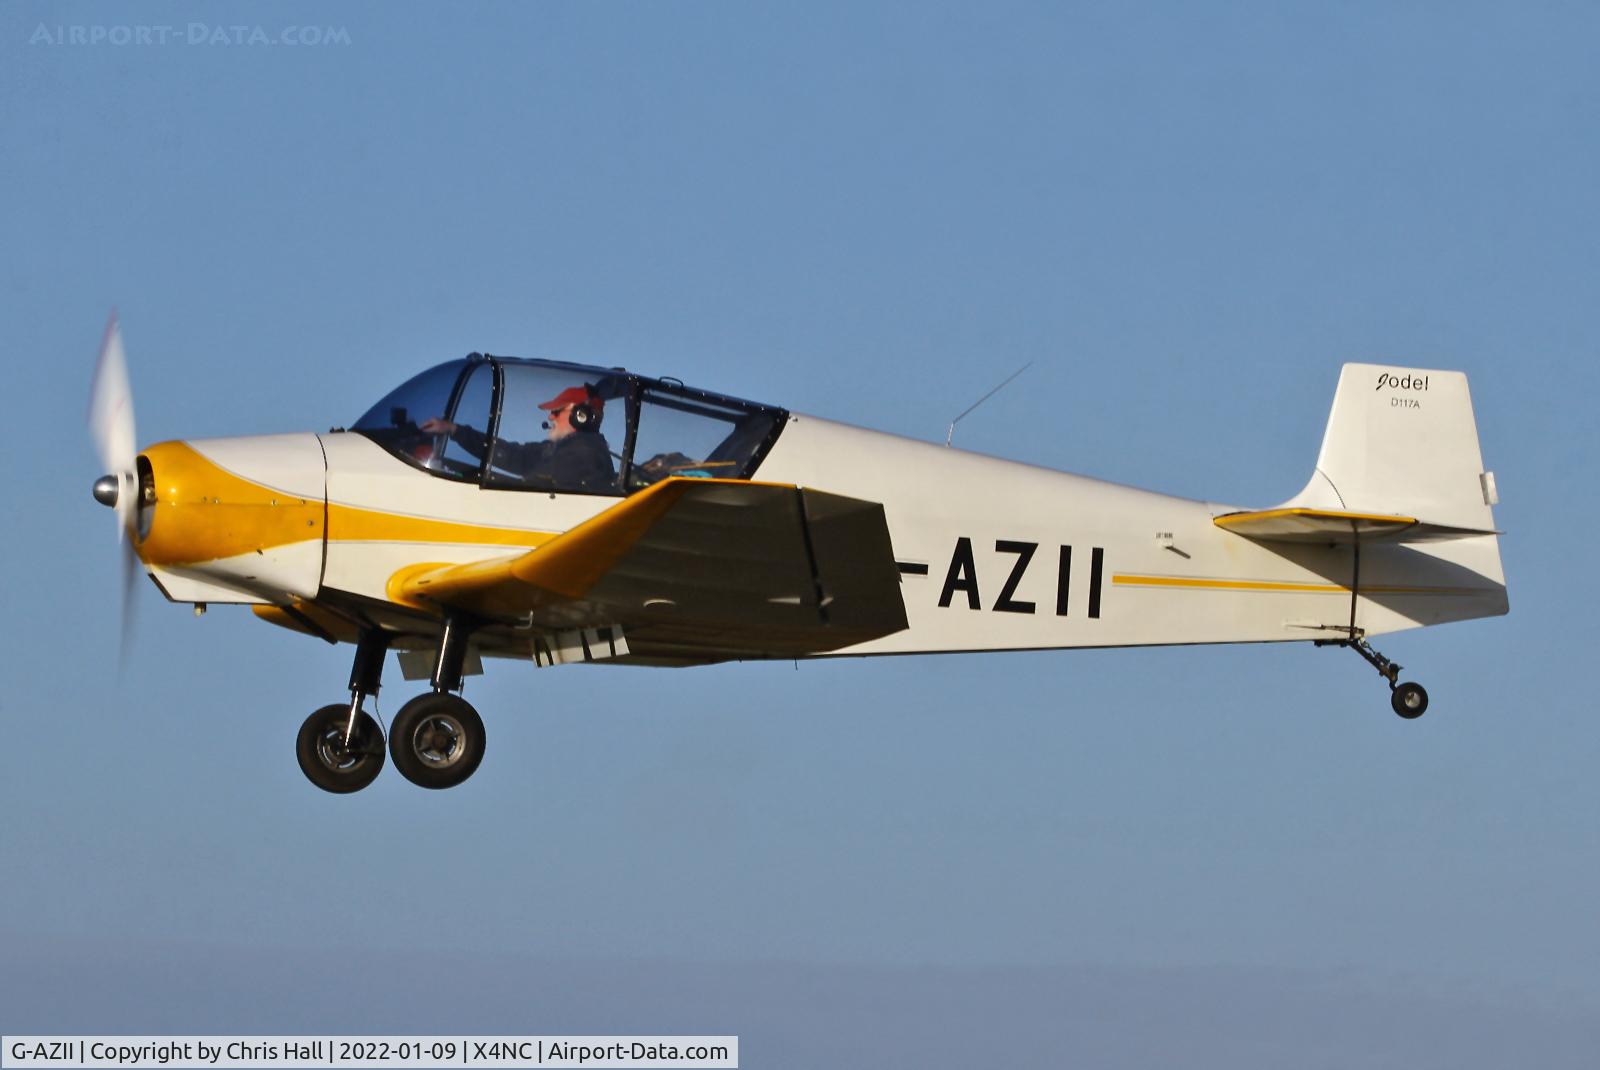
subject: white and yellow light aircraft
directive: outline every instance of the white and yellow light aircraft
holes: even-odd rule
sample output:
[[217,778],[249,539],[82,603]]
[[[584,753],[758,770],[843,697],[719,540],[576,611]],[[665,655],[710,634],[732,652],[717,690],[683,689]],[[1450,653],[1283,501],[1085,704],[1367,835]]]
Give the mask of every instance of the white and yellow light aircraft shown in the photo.
[[1493,522],[1494,480],[1482,465],[1466,377],[1460,372],[1345,364],[1313,476],[1300,494],[1273,508],[1252,510],[1168,496],[858,428],[619,369],[474,354],[424,371],[385,396],[346,431],[162,442],[137,453],[120,336],[113,320],[97,372],[90,417],[106,469],[94,497],[113,507],[141,566],[172,602],[248,604],[262,620],[356,649],[348,699],[314,711],[299,730],[297,758],[314,785],[340,794],[366,787],[383,767],[386,741],[362,702],[378,691],[386,651],[397,650],[403,675],[431,685],[394,715],[386,748],[404,777],[427,788],[453,787],[474,773],[485,751],[480,715],[456,692],[485,657],[524,659],[542,667],[583,661],[680,667],[728,660],[1301,640],[1356,649],[1387,679],[1398,715],[1421,716],[1428,696],[1366,642],[1373,634],[1506,613],[1507,597]]

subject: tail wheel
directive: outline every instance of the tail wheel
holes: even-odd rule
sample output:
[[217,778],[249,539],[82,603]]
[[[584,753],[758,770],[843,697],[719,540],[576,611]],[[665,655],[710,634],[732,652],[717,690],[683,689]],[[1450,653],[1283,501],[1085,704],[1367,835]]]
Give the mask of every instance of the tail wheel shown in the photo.
[[350,710],[349,705],[333,704],[321,708],[310,715],[302,725],[297,738],[296,753],[302,771],[313,784],[326,791],[341,794],[355,792],[369,785],[381,771],[384,761],[384,739],[376,721],[365,712],[359,714],[348,743],[345,738]]
[[395,767],[411,782],[425,788],[440,789],[456,786],[471,776],[482,760],[486,739],[483,724],[475,709],[463,699],[447,693],[427,693],[411,700],[396,714],[390,732],[390,751]]
[[1410,682],[1402,682],[1394,687],[1391,697],[1391,704],[1396,714],[1403,718],[1414,719],[1423,715],[1427,711],[1429,701],[1427,693],[1421,685]]

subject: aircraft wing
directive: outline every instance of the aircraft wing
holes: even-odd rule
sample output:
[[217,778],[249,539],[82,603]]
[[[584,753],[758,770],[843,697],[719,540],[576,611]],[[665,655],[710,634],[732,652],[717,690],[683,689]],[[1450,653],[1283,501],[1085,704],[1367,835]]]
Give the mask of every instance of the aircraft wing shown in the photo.
[[533,550],[475,563],[440,567],[398,577],[393,593],[398,599],[546,629],[622,627],[630,652],[639,660],[696,661],[795,656],[831,651],[904,629],[907,624],[898,573],[881,504],[786,485],[712,479],[666,478]]
[[1490,534],[1498,532],[1429,523],[1415,517],[1303,508],[1279,508],[1266,510],[1228,513],[1214,518],[1214,525],[1249,538],[1268,541],[1338,543],[1396,540],[1411,542]]

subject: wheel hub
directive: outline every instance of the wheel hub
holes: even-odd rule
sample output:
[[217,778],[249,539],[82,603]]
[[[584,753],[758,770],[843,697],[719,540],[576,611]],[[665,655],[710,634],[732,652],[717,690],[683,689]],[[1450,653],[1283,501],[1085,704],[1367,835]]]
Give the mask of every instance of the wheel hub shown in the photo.
[[331,726],[319,740],[317,751],[319,757],[325,765],[332,769],[348,769],[359,763],[366,754],[359,731],[346,746],[343,730]]
[[413,734],[413,748],[417,756],[431,767],[440,768],[448,767],[458,761],[463,753],[462,740],[464,728],[455,718],[445,714],[435,714],[421,720]]

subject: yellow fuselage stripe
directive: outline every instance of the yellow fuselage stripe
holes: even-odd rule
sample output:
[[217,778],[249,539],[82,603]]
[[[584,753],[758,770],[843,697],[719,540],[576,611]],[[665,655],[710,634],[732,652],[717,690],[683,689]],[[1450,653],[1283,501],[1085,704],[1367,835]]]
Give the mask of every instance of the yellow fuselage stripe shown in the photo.
[[[1281,592],[1327,594],[1351,594],[1351,587],[1338,584],[1183,577],[1130,574],[1114,574],[1112,578],[1115,586],[1217,590],[1244,592]],[[1478,593],[1474,588],[1374,584],[1360,587],[1363,594],[1469,594]]]
[[325,502],[319,497],[299,497],[264,485],[224,469],[184,442],[173,441],[156,444],[143,451],[155,475],[155,495],[148,534],[136,546],[146,564],[169,566],[197,565],[329,537],[333,542],[395,542],[533,548],[548,542],[557,533],[410,516],[371,508]]
[[1334,584],[1317,584],[1270,581],[1235,580],[1123,574],[1113,574],[1113,585],[1123,586],[1168,587],[1250,591],[1291,591],[1315,593],[1349,593],[1349,588]]
[[534,530],[471,524],[385,512],[381,510],[329,502],[328,509],[329,540],[335,542],[384,542],[449,543],[533,548],[542,545],[555,537],[556,533]]

